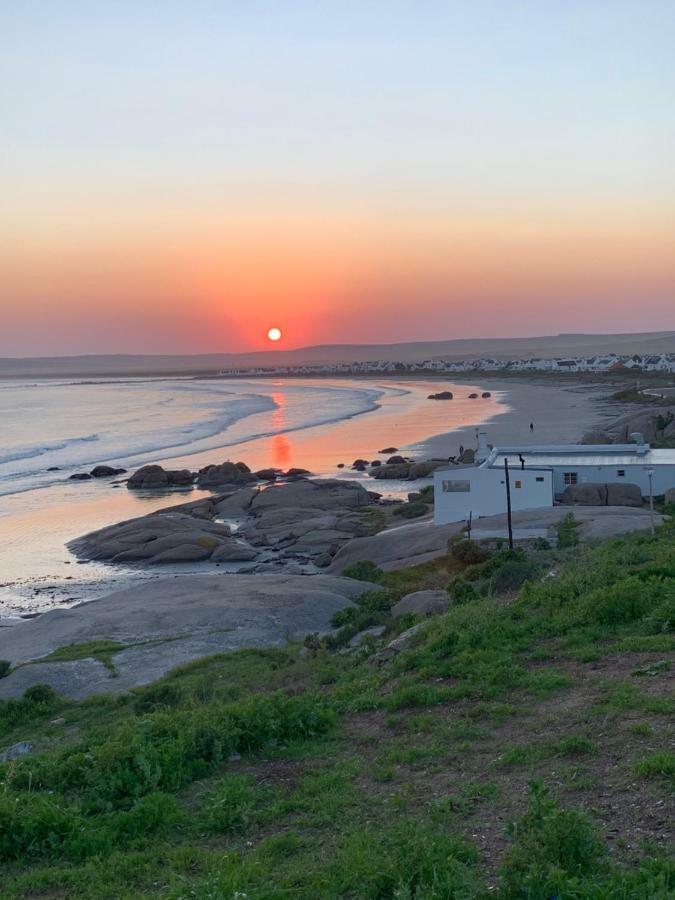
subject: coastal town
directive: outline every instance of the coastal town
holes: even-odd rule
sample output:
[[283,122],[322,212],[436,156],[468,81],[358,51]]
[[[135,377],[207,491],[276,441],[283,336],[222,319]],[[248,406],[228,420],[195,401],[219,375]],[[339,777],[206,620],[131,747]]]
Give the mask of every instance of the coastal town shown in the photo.
[[477,373],[497,371],[502,372],[589,373],[604,373],[631,370],[639,372],[675,373],[675,353],[621,355],[610,353],[603,356],[548,358],[510,359],[482,358],[466,360],[432,358],[417,362],[404,362],[392,360],[379,360],[344,363],[324,363],[280,366],[250,367],[236,367],[219,370],[222,377],[284,375],[293,376],[387,374],[414,373]]

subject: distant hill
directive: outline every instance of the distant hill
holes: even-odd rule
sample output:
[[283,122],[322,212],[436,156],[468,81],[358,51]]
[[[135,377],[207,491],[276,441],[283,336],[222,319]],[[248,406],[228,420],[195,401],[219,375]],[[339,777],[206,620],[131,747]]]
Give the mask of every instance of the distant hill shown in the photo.
[[216,372],[222,368],[368,361],[380,359],[409,362],[439,357],[456,360],[490,357],[500,359],[545,358],[613,353],[675,353],[675,331],[630,334],[568,334],[521,338],[479,338],[426,342],[411,342],[392,344],[345,344],[312,346],[289,350],[273,350],[256,352],[191,355],[97,355],[0,359],[0,377],[89,377],[137,375],[200,374]]

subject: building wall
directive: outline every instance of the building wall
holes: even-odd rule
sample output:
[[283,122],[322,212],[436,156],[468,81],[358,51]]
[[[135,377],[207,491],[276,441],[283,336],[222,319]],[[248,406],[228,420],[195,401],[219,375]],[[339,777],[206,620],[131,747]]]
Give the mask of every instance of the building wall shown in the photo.
[[[471,511],[473,518],[502,514],[506,512],[506,493],[504,469],[476,468],[442,469],[434,472],[434,495],[435,501],[434,520],[436,524],[445,524],[467,519]],[[551,470],[535,469],[516,470],[510,469],[510,478],[512,511],[553,506],[553,482]],[[468,487],[468,490],[445,490],[444,481],[459,487]]]

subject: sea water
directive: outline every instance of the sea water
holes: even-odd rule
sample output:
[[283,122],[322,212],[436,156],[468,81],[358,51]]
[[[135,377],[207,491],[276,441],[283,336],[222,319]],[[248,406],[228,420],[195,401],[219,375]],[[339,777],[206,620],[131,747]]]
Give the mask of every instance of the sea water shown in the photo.
[[442,384],[455,392],[455,401],[427,401],[428,393],[439,389],[438,382],[412,379],[405,381],[362,379],[252,379],[128,378],[87,380],[0,380],[0,614],[42,609],[60,603],[72,605],[137,579],[205,570],[205,563],[175,565],[152,571],[90,563],[81,564],[67,551],[66,542],[91,530],[180,502],[209,494],[198,490],[148,493],[129,491],[121,479],[70,480],[70,476],[103,463],[132,471],[148,462],[193,470],[228,459],[245,461],[251,468],[302,466],[318,476],[362,478],[368,486],[393,495],[406,493],[411,484],[376,481],[349,469],[355,457],[385,459],[377,451],[392,445],[415,456],[424,438],[448,432],[448,454],[458,452],[451,438],[453,431],[491,418],[506,409],[497,397],[469,400],[473,387]]

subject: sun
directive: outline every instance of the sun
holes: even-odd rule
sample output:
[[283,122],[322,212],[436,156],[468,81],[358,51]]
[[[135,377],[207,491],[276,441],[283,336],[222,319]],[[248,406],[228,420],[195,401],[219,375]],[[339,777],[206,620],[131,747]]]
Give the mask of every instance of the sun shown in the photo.
[[267,335],[268,339],[273,342],[279,341],[282,336],[281,330],[277,327],[273,327],[268,330]]

